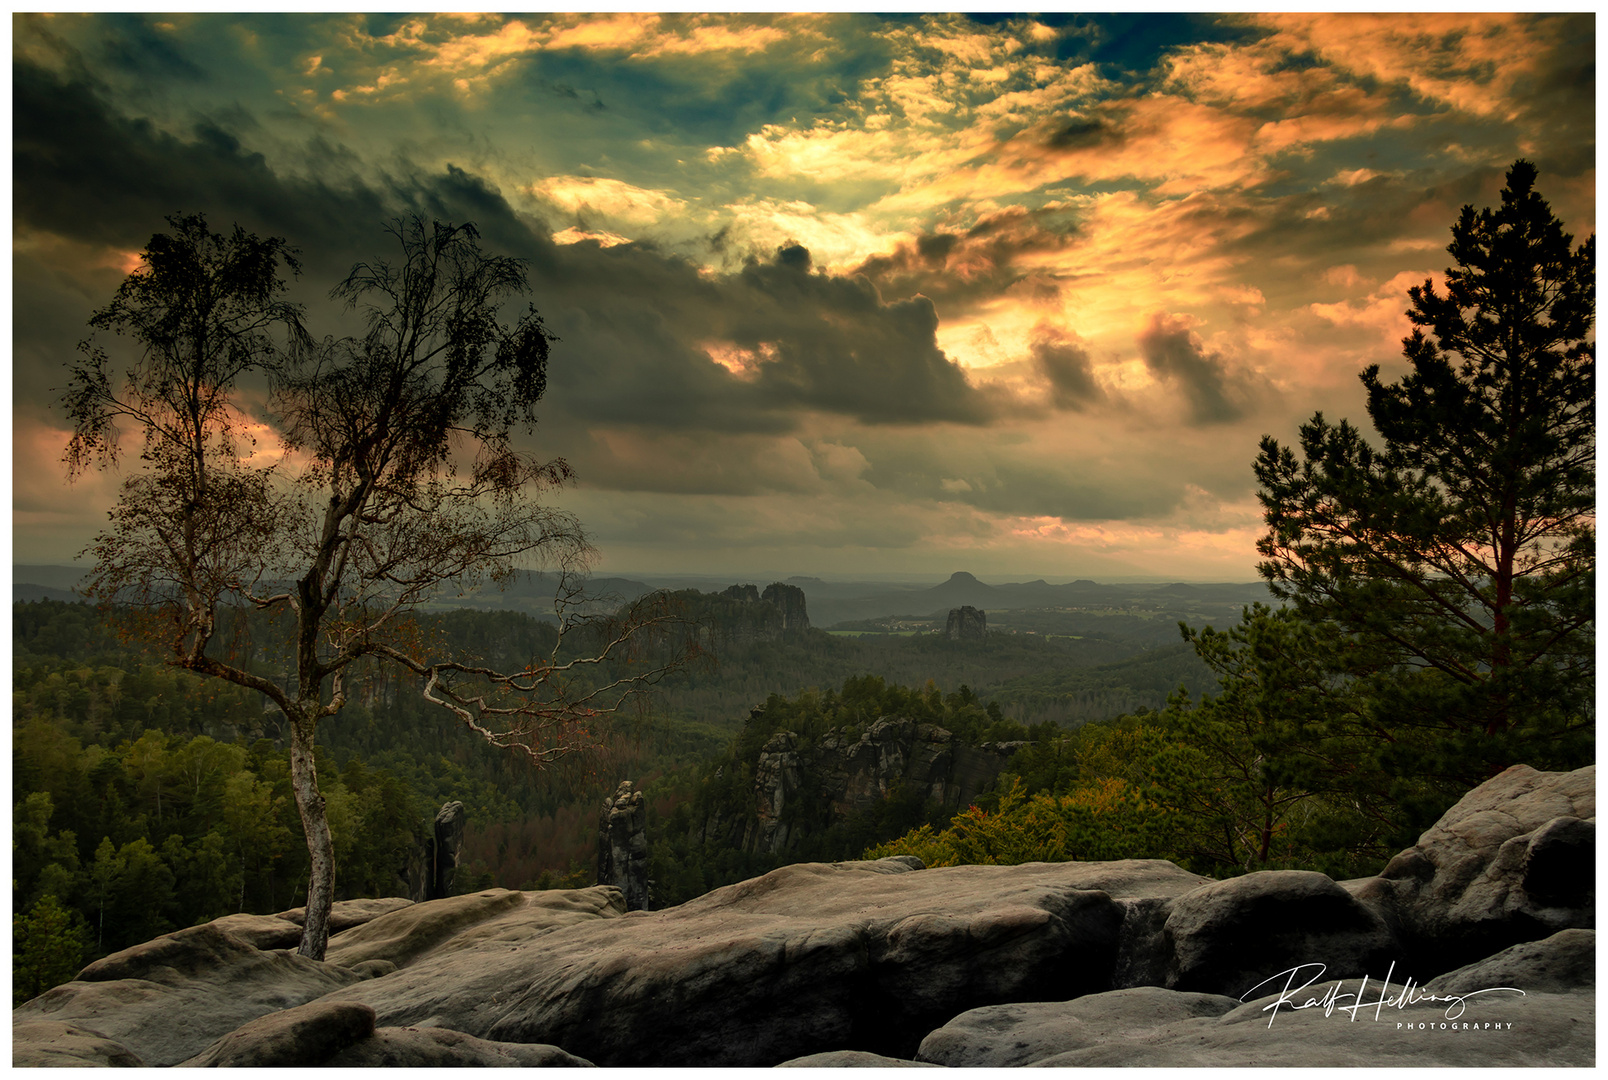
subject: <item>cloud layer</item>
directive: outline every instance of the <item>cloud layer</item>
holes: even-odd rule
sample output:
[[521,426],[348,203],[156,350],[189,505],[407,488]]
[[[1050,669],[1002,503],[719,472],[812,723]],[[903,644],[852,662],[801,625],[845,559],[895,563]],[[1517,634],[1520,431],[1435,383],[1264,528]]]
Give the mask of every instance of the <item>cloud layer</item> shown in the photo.
[[[105,302],[166,214],[190,211],[288,239],[305,254],[299,293],[321,333],[343,330],[325,294],[353,263],[384,247],[383,222],[404,211],[476,223],[490,245],[527,260],[534,300],[559,338],[535,444],[574,463],[582,486],[569,494],[613,569],[836,573],[892,571],[1249,578],[1259,523],[1249,465],[1262,432],[1286,438],[1313,409],[1363,419],[1358,370],[1398,358],[1407,287],[1445,269],[1448,229],[1463,203],[1491,203],[1513,158],[1536,161],[1543,191],[1576,234],[1594,232],[1594,22],[1590,15],[1067,16],[351,15],[212,16],[22,15],[14,18],[14,451],[17,477],[55,476],[63,425],[52,398],[92,309]],[[13,536],[19,561],[49,561],[83,544],[104,517],[111,480],[60,487],[18,482]]]

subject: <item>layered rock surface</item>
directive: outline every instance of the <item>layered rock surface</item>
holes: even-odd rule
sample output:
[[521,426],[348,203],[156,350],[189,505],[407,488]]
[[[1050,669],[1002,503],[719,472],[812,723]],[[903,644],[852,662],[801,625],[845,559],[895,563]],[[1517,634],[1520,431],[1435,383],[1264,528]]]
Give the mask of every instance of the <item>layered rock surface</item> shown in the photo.
[[1352,892],[1389,920],[1411,951],[1409,958],[1418,970],[1433,974],[1454,968],[1518,942],[1536,939],[1568,927],[1594,927],[1595,841],[1595,766],[1564,773],[1546,773],[1517,764],[1469,792],[1410,848],[1393,858],[1377,877],[1359,882]]
[[[1292,994],[1287,989],[1251,1000],[1146,987],[1093,995],[1070,1001],[995,1006],[964,1013],[924,1039],[916,1060],[954,1067],[1039,1066],[1043,1067],[1408,1066],[1593,1066],[1594,976],[1589,959],[1594,949],[1594,931],[1570,930],[1536,945],[1524,945],[1411,990],[1400,982],[1384,986],[1377,980],[1328,980]],[[1521,995],[1499,987],[1527,988]]]
[[14,1064],[60,1044],[48,1037],[40,1022],[64,1024],[119,1045],[146,1066],[174,1065],[194,1055],[216,1039],[261,1016],[297,1006],[363,980],[364,976],[338,964],[313,961],[282,949],[262,949],[247,938],[213,923],[182,930],[112,955],[87,967],[75,981],[55,988],[13,1010]]
[[[1590,770],[1561,775],[1509,770],[1463,800],[1391,867],[1431,868],[1340,885],[1311,872],[1268,872],[1215,883],[1160,860],[922,869],[914,859],[790,866],[662,912],[628,912],[617,888],[522,893],[499,889],[415,905],[399,900],[339,904],[326,962],[294,956],[297,914],[233,916],[163,937],[90,965],[77,979],[13,1010],[14,1065],[267,1064],[293,1065],[885,1065],[916,1058],[939,1065],[1580,1065],[1594,1062],[1594,930],[1579,828],[1595,819]],[[1431,980],[1406,958],[1443,951],[1449,926],[1517,942]],[[1400,1001],[1351,1019],[1344,1005],[1375,1000],[1387,974]]]
[[783,811],[802,802],[838,818],[872,807],[899,787],[912,788],[945,806],[960,807],[989,787],[1021,744],[1013,743],[966,744],[948,729],[906,718],[882,717],[862,731],[840,728],[827,733],[816,746],[808,746],[792,731],[781,731],[767,739],[755,764],[752,809],[735,820],[711,816],[696,832],[700,842],[720,841],[749,852],[785,853],[799,840],[798,825]]
[[796,864],[673,908],[569,927],[522,955],[498,940],[450,943],[386,978],[331,996],[372,1005],[383,1026],[444,1026],[494,1041],[551,1043],[602,1065],[764,1065],[823,1050],[848,1048],[908,1057],[928,1030],[972,1004],[1080,995],[1110,987],[1127,901],[1181,895],[1204,880],[1161,861],[915,869],[912,860],[890,859],[867,864]]

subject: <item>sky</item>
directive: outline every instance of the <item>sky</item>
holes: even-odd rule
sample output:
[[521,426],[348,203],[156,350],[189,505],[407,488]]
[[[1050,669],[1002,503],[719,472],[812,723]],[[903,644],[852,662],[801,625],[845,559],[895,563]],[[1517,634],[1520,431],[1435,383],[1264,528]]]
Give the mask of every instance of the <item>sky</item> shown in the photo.
[[385,222],[409,212],[477,225],[488,248],[527,260],[531,298],[558,339],[530,450],[567,459],[579,480],[555,498],[584,522],[608,572],[847,577],[973,573],[986,580],[1254,580],[1262,522],[1251,465],[1263,434],[1288,442],[1315,411],[1367,425],[1359,372],[1371,363],[1399,377],[1408,288],[1444,274],[1451,226],[1463,205],[1492,205],[1515,158],[1536,163],[1539,189],[1578,240],[1595,231],[1595,23],[1592,15],[837,15],[14,15],[13,20],[13,561],[67,563],[104,523],[120,477],[95,473],[68,485],[60,458],[69,434],[56,400],[91,312],[108,301],[166,215],[202,211],[212,225],[283,237],[303,252],[296,292],[316,333],[352,332],[327,292],[355,262],[386,251]]

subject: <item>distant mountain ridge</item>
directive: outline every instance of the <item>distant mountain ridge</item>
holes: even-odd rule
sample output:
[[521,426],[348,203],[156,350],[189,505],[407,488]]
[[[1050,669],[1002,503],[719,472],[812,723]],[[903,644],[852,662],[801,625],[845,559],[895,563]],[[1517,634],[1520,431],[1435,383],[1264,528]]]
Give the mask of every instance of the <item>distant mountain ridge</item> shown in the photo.
[[[1172,609],[1197,604],[1236,608],[1271,598],[1262,582],[1236,583],[1101,584],[1084,578],[1056,585],[1042,579],[989,585],[967,571],[957,571],[944,582],[926,588],[878,581],[832,582],[800,575],[785,580],[805,593],[813,626],[829,627],[848,621],[898,616],[943,617],[950,609],[967,606],[993,611],[1038,608],[1128,606],[1137,602],[1156,604]],[[521,610],[539,617],[551,617],[559,574],[526,570],[504,591],[486,583],[459,595],[447,591],[431,606]],[[68,566],[16,564],[13,581],[13,600],[81,599],[71,592],[88,570]],[[590,605],[623,604],[665,585],[676,592],[689,587],[685,582],[653,584],[630,576],[597,576],[585,581],[585,593]]]
[[[971,606],[986,610],[1069,607],[1125,606],[1136,600],[1162,602],[1171,608],[1187,602],[1241,606],[1270,600],[1266,587],[1262,582],[1190,584],[1180,582],[1157,585],[1107,585],[1084,579],[1054,586],[1041,579],[1023,583],[987,584],[966,571],[957,571],[944,583],[927,589],[892,591],[856,599],[809,600],[816,625],[830,626],[840,622],[896,615],[926,616],[941,615],[954,607]],[[807,595],[812,587],[803,585]]]

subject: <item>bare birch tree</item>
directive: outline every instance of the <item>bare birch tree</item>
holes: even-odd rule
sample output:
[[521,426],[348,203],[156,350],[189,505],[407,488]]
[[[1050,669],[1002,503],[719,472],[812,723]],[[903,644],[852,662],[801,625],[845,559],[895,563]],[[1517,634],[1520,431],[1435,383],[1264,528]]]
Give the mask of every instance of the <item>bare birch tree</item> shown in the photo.
[[[415,677],[424,696],[483,738],[542,765],[598,744],[600,723],[677,663],[658,634],[649,660],[643,630],[668,619],[662,597],[649,597],[606,619],[580,615],[572,586],[560,589],[558,645],[514,671],[501,670],[455,655],[420,632],[415,611],[443,591],[508,580],[530,562],[556,568],[571,583],[594,555],[576,518],[541,498],[572,478],[563,459],[537,460],[517,451],[512,437],[534,425],[553,339],[533,306],[509,324],[500,307],[526,290],[522,262],[485,252],[473,227],[406,219],[392,223],[393,257],[359,264],[330,294],[363,320],[362,334],[314,344],[284,293],[299,264],[282,239],[213,234],[199,215],[168,219],[173,232],[153,236],[137,269],[90,325],[131,338],[138,354],[121,369],[92,336],[61,400],[75,428],[66,456],[71,475],[118,460],[118,427],[133,426],[144,437],[139,468],[124,483],[108,528],[94,540],[91,591],[159,632],[169,663],[260,691],[288,718],[293,787],[312,862],[301,954],[323,958],[334,891],[335,857],[313,757],[318,723],[340,713],[359,662],[394,663]],[[267,676],[233,652],[219,629],[229,607],[293,613],[289,676]]]

